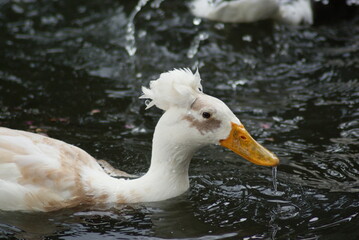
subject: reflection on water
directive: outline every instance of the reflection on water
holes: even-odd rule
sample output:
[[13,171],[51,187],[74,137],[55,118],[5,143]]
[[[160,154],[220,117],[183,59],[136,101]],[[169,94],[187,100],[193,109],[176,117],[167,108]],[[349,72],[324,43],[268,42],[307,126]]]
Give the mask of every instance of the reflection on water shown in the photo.
[[244,123],[252,135],[281,158],[277,176],[268,168],[255,166],[218,147],[208,147],[197,154],[190,165],[191,190],[182,196],[163,202],[129,206],[119,206],[115,209],[73,209],[44,214],[14,213],[0,212],[0,238],[55,239],[130,238],[134,236],[166,238],[237,239],[318,239],[358,239],[359,199],[359,120],[359,19],[340,21],[335,24],[292,28],[267,22],[248,24],[224,24],[197,19],[191,15],[185,3],[159,0],[147,1],[40,1],[3,1],[0,5],[0,125],[44,133],[81,147],[96,157],[110,161],[114,166],[135,174],[143,174],[149,166],[152,134],[161,111],[155,110],[145,111],[143,102],[138,99],[141,85],[146,85],[160,73],[176,67],[199,68],[203,81],[204,91],[224,100]]

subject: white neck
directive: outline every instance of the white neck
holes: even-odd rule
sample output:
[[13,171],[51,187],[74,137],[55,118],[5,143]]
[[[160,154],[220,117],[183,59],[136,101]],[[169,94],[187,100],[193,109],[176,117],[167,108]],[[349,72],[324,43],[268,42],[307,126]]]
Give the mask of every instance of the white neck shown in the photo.
[[201,146],[185,142],[181,142],[172,128],[168,127],[164,124],[158,124],[154,133],[151,163],[149,170],[144,176],[134,180],[130,180],[116,179],[108,176],[96,177],[96,185],[93,189],[93,193],[100,192],[110,196],[109,202],[122,202],[126,203],[135,202],[144,202],[159,201],[175,197],[187,191],[189,187],[189,181],[188,172],[190,161],[194,153]]
[[192,145],[177,142],[175,136],[169,131],[171,130],[164,127],[156,127],[153,139],[153,144],[151,162],[150,168],[144,176],[137,180],[141,184],[138,188],[145,188],[149,189],[145,193],[143,201],[159,201],[177,196],[185,192],[189,187],[189,180],[188,173],[190,161],[197,148],[196,146],[190,146]]

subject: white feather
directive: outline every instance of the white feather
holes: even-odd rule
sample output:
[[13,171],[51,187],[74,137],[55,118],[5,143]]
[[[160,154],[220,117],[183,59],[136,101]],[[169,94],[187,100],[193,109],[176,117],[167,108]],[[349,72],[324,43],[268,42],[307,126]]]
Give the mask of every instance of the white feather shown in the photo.
[[143,95],[139,98],[146,99],[151,99],[152,101],[147,104],[147,109],[155,105],[159,108],[163,110],[167,110],[172,107],[178,107],[189,108],[199,94],[202,94],[202,86],[200,82],[201,80],[198,71],[194,74],[187,68],[185,69],[175,69],[166,73],[162,73],[158,79],[150,82],[150,88],[142,87]]

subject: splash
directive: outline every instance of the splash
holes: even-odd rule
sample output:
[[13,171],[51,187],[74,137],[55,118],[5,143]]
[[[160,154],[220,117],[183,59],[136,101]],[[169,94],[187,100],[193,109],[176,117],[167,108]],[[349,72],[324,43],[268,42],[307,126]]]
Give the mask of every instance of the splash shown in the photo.
[[135,29],[134,20],[139,11],[146,5],[149,0],[140,0],[133,11],[131,13],[129,17],[128,23],[126,29],[126,45],[125,47],[129,56],[134,56],[137,50],[135,34],[136,30]]
[[200,33],[196,35],[191,44],[190,48],[189,48],[187,53],[187,57],[191,59],[192,58],[197,54],[200,46],[200,44],[203,40],[204,41],[209,38],[209,34],[206,32],[200,32]]

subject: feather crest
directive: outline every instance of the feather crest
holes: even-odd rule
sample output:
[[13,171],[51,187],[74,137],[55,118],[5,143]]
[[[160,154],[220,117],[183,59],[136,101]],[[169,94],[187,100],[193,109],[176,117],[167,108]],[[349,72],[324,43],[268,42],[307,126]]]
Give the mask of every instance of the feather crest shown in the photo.
[[144,99],[149,99],[153,101],[146,103],[147,109],[155,105],[159,108],[163,110],[167,110],[172,107],[182,107],[189,108],[198,96],[200,94],[202,94],[202,86],[200,82],[201,81],[198,69],[194,75],[190,69],[186,68],[182,69],[176,69],[161,74],[159,78],[150,82],[150,88],[142,87],[143,95],[139,98]]

